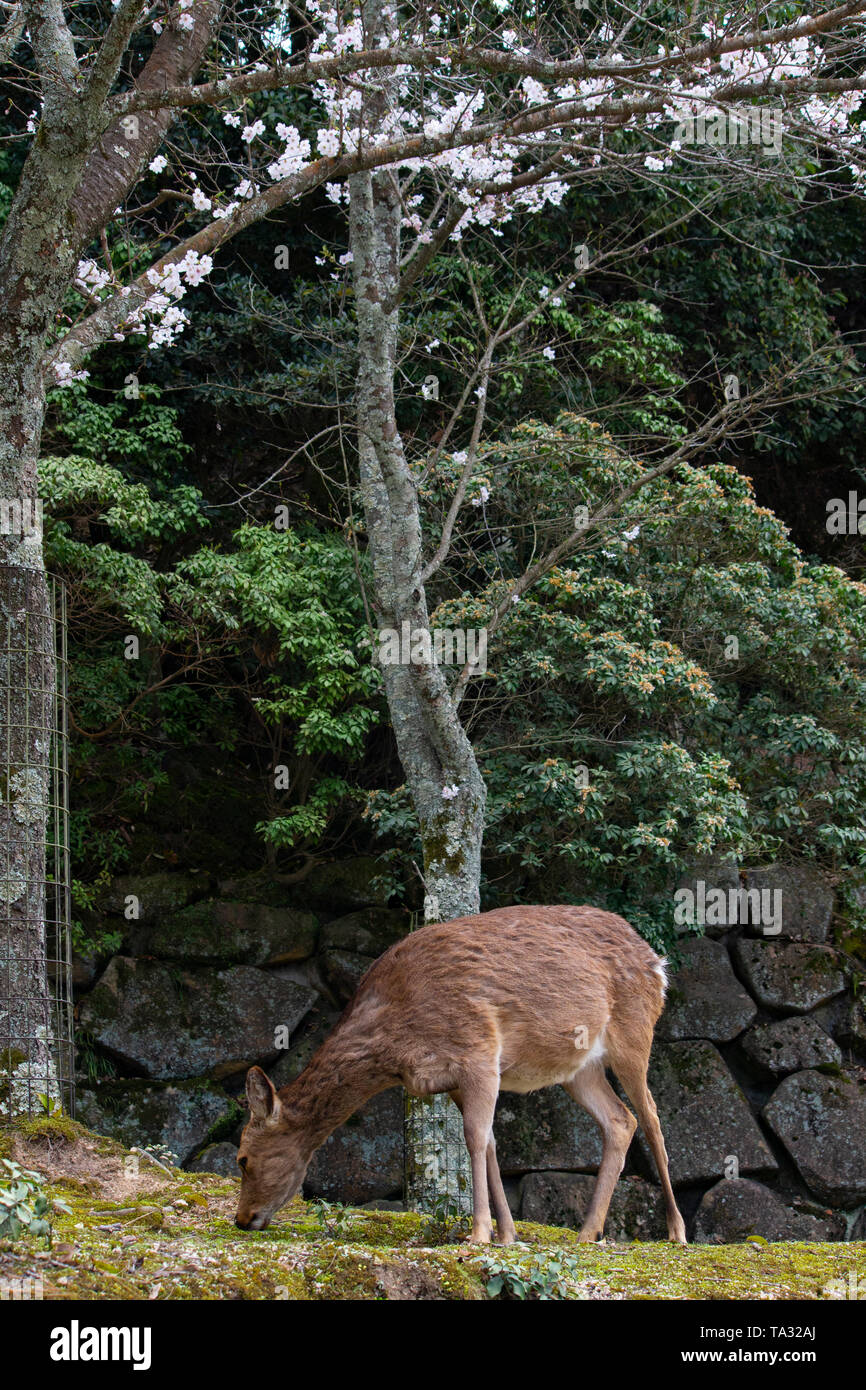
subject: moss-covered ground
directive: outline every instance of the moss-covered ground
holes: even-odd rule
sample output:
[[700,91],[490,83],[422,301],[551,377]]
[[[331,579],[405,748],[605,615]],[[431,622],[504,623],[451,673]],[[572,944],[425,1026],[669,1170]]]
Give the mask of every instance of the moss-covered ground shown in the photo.
[[568,1297],[601,1299],[817,1299],[839,1297],[866,1284],[866,1244],[751,1243],[727,1246],[694,1245],[683,1249],[660,1243],[578,1245],[574,1231],[518,1222],[519,1248],[482,1250],[455,1240],[454,1232],[422,1216],[389,1211],[323,1209],[296,1198],[264,1233],[239,1232],[232,1224],[238,1183],[222,1177],[161,1169],[67,1119],[26,1121],[13,1130],[0,1130],[0,1154],[45,1174],[49,1193],[67,1203],[71,1212],[55,1216],[51,1243],[31,1237],[0,1241],[0,1289],[6,1298],[33,1279],[45,1299],[94,1299],[486,1300],[491,1270],[482,1268],[481,1257],[504,1258],[510,1268],[545,1267],[559,1254],[567,1255],[564,1289]]

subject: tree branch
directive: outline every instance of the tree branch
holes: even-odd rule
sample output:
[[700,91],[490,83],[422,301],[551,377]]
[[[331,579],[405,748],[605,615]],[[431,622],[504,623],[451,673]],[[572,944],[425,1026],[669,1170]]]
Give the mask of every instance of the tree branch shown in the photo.
[[19,4],[14,7],[11,15],[8,19],[0,32],[0,64],[6,64],[17,46],[24,28],[25,20],[23,4]]
[[160,92],[124,94],[115,98],[113,114],[170,106],[174,108],[218,104],[225,100],[269,90],[309,84],[317,80],[407,66],[419,71],[432,70],[445,58],[451,71],[483,72],[490,76],[530,77],[547,84],[576,79],[637,77],[675,69],[689,68],[725,54],[777,46],[799,37],[809,37],[835,30],[847,20],[866,12],[866,0],[851,0],[821,14],[804,16],[788,25],[706,40],[682,51],[655,55],[634,61],[589,60],[585,58],[545,60],[532,55],[441,42],[423,46],[409,45],[304,60],[300,63],[275,65],[263,71],[243,73],[194,87],[174,86]]

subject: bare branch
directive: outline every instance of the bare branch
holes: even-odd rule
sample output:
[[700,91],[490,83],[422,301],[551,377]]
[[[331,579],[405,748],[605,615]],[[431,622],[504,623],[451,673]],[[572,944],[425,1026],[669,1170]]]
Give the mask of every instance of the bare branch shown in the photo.
[[144,0],[121,0],[111,19],[109,26],[99,50],[92,64],[85,88],[85,100],[95,105],[101,104],[109,94],[118,72],[130,39],[134,32],[144,7]]

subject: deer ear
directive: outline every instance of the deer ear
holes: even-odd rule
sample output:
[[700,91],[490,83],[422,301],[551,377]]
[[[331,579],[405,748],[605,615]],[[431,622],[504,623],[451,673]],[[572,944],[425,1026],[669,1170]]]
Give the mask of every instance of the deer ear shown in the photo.
[[280,1109],[280,1102],[273,1084],[260,1067],[254,1066],[249,1069],[246,1079],[246,1094],[252,1118],[259,1120],[271,1120],[279,1117]]

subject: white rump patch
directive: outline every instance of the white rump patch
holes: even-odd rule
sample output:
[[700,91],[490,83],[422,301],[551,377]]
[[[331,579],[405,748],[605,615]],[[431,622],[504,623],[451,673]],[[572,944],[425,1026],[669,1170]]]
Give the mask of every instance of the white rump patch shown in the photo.
[[606,1052],[605,1038],[606,1028],[606,1024],[600,1031],[590,1048],[588,1049],[579,1069],[583,1069],[587,1065],[593,1062],[602,1060]]
[[658,958],[652,967],[654,972],[657,974],[661,982],[663,995],[666,993],[668,986],[667,963],[666,958]]

